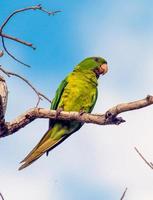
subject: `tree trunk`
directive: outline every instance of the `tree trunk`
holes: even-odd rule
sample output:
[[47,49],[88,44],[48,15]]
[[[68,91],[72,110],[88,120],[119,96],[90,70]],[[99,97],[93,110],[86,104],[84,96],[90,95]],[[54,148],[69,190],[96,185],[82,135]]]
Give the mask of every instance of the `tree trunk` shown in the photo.
[[2,103],[2,107],[0,111],[1,114],[0,115],[3,115],[4,117],[6,110],[7,106],[8,94],[8,90],[7,85],[5,80],[1,75],[0,77],[0,94]]

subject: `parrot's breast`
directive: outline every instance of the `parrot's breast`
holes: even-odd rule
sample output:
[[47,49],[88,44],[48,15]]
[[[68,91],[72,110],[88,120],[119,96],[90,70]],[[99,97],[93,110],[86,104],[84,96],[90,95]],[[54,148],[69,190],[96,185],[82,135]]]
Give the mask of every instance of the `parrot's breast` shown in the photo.
[[62,94],[60,102],[58,106],[58,107],[62,107],[64,111],[75,111],[79,112],[82,111],[89,112],[90,109],[93,103],[93,97],[94,97],[97,90],[97,79],[93,80],[93,78],[92,76],[72,73],[69,77],[68,79],[68,83],[64,90],[63,94]]

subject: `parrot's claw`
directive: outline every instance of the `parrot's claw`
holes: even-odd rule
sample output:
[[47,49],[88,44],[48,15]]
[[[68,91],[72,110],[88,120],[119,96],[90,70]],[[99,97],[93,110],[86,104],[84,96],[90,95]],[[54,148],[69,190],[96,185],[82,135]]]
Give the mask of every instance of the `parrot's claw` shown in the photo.
[[85,113],[87,113],[83,110],[80,110],[79,113],[80,117],[81,116]]
[[57,119],[60,114],[63,110],[63,108],[58,108],[56,111],[55,119]]

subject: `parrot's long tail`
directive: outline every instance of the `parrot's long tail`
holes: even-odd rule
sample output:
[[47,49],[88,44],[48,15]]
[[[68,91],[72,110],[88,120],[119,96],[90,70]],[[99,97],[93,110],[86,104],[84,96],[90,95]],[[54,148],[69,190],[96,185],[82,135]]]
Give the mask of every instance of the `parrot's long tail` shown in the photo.
[[23,163],[19,169],[20,170],[21,170],[30,165],[39,158],[46,152],[49,151],[65,140],[68,136],[69,135],[65,135],[59,139],[60,138],[56,139],[54,137],[54,139],[50,137],[51,131],[53,130],[48,130],[44,136],[40,141],[34,148],[25,158],[23,158],[25,159],[20,162]]

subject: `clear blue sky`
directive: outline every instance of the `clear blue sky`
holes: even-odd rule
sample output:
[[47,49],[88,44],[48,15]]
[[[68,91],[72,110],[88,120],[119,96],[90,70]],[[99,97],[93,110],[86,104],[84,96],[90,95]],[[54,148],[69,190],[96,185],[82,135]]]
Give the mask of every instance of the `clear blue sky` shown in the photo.
[[[108,61],[109,67],[109,72],[107,76],[99,80],[99,97],[94,112],[103,112],[114,104],[133,100],[145,97],[148,94],[152,94],[153,54],[153,14],[152,10],[153,2],[150,0],[107,1],[101,0],[67,1],[69,0],[55,1],[19,1],[15,0],[7,1],[2,0],[0,3],[0,10],[1,14],[0,23],[13,11],[21,8],[42,3],[44,7],[49,10],[63,10],[53,17],[39,11],[30,11],[16,15],[5,28],[5,32],[12,35],[32,43],[37,47],[36,51],[12,41],[6,41],[9,50],[21,60],[32,66],[30,69],[25,67],[14,61],[6,55],[1,59],[1,63],[8,69],[21,74],[28,78],[37,88],[52,99],[56,89],[61,80],[71,71],[76,64],[86,57],[96,55],[104,57]],[[152,110],[151,108],[124,114],[127,123],[119,127],[101,127],[93,125],[85,125],[79,132],[75,134],[52,152],[47,159],[45,156],[30,167],[21,172],[17,172],[18,164],[40,139],[46,130],[48,126],[47,120],[38,120],[32,123],[14,135],[1,140],[0,145],[1,158],[0,183],[0,192],[2,192],[7,200],[34,199],[40,200],[44,199],[67,200],[88,200],[97,199],[118,200],[126,186],[129,188],[127,199],[152,200],[153,196],[152,187],[153,175],[138,157],[133,150],[133,146],[137,146],[141,148],[146,155],[152,159],[153,155],[152,142]],[[34,106],[36,101],[36,96],[25,84],[14,78],[8,79],[9,95],[9,100],[6,119],[10,120],[27,109]],[[49,107],[48,102],[42,102],[40,107]]]

